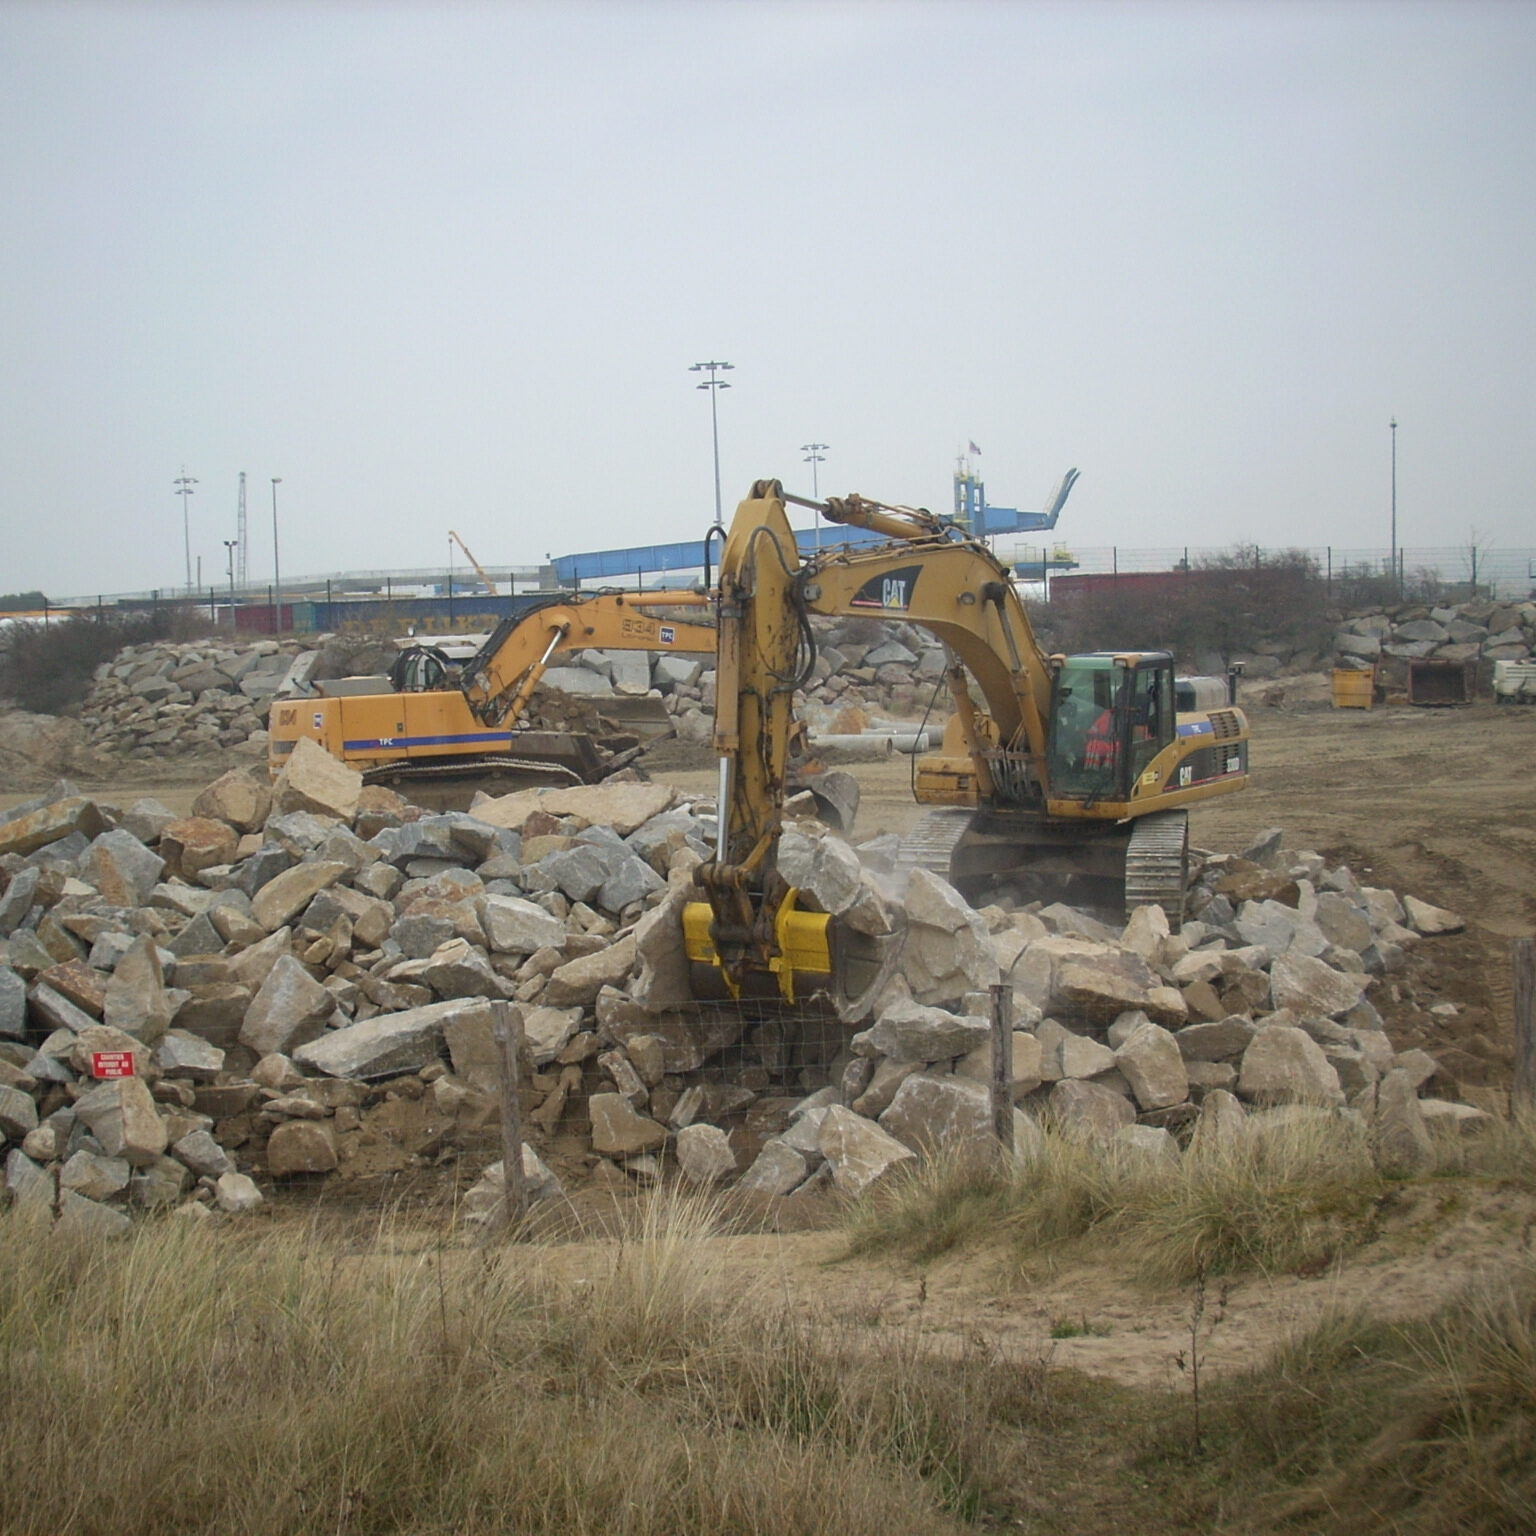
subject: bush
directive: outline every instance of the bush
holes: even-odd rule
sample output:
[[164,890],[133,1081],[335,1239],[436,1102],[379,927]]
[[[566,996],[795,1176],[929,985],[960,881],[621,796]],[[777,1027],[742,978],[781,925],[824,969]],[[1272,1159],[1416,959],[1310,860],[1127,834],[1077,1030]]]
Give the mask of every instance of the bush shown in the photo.
[[207,627],[178,609],[161,607],[150,613],[83,611],[50,622],[12,623],[0,637],[0,696],[34,713],[59,714],[78,706],[88,692],[95,668],[126,646],[173,638],[187,638]]

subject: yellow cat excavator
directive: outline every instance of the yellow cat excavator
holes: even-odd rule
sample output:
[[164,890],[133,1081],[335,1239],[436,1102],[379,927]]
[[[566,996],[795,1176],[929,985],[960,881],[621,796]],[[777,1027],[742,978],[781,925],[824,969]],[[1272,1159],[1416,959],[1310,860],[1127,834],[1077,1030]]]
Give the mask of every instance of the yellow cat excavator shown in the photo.
[[534,730],[525,725],[534,691],[556,656],[584,648],[713,654],[717,637],[707,613],[708,596],[699,590],[683,589],[642,593],[608,592],[566,595],[503,621],[474,656],[457,667],[439,648],[418,645],[404,652],[383,690],[276,702],[271,712],[269,762],[275,776],[301,736],[313,739],[333,755],[364,773],[365,781],[400,788],[419,800],[463,808],[477,789],[495,793],[529,785],[592,782],[639,754],[638,746],[604,760],[588,730]]
[[[969,894],[995,880],[1122,909],[1158,902],[1178,924],[1188,880],[1187,806],[1247,785],[1249,732],[1244,714],[1232,705],[1179,714],[1172,655],[1157,650],[1047,657],[1041,650],[1008,571],[983,544],[926,510],[890,506],[853,496],[817,503],[786,495],[778,481],[759,481],[737,510],[722,550],[713,598],[718,616],[716,725],[719,815],[714,855],[695,872],[698,898],[683,909],[683,936],[698,995],[782,995],[792,1001],[820,988],[845,998],[857,990],[852,974],[874,962],[864,943],[825,914],[805,911],[776,867],[796,691],[807,685],[815,658],[814,615],[861,615],[914,622],[943,642],[949,657],[946,679],[954,706],[941,751],[916,763],[915,796],[935,809],[901,847],[901,863],[930,868]],[[803,560],[788,522],[786,502],[816,508],[827,520],[884,535],[878,545],[829,545]]]

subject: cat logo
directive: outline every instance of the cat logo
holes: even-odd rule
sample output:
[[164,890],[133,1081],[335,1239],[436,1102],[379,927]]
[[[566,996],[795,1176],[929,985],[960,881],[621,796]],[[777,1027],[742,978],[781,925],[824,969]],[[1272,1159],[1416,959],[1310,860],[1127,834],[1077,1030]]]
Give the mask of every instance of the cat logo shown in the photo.
[[850,606],[904,612],[910,609],[914,590],[921,568],[915,564],[870,579],[850,601]]

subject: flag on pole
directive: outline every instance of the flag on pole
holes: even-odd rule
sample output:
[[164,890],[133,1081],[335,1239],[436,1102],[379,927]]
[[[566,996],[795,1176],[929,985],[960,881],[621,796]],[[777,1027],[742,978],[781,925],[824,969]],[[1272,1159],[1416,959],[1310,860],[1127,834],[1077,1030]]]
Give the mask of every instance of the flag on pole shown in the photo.
[[978,455],[981,451],[974,441],[969,441],[969,452],[974,455]]

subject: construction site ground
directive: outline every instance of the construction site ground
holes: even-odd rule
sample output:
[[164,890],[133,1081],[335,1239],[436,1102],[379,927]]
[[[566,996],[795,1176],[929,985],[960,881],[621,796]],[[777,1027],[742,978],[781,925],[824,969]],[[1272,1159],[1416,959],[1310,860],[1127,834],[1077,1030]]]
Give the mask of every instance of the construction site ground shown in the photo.
[[[1536,707],[1332,709],[1322,677],[1287,681],[1279,708],[1247,700],[1253,728],[1252,788],[1196,811],[1192,839],[1200,848],[1235,852],[1268,826],[1285,828],[1287,845],[1348,863],[1363,881],[1411,893],[1466,916],[1466,932],[1423,942],[1405,974],[1376,999],[1400,1048],[1421,1045],[1437,1058],[1466,1098],[1498,1113],[1506,1108],[1513,1039],[1509,939],[1536,931]],[[1177,1354],[1190,1343],[1189,1290],[1149,1293],[1133,1285],[1119,1255],[1003,1266],[996,1252],[960,1253],[921,1269],[881,1259],[847,1259],[834,1203],[799,1212],[792,1231],[748,1231],[718,1239],[722,1273],[771,1274],[787,1302],[811,1315],[877,1327],[918,1329],[937,1357],[983,1342],[1012,1356],[1076,1367],[1131,1384],[1178,1384]],[[1282,1339],[1331,1308],[1357,1301],[1384,1315],[1420,1313],[1453,1293],[1466,1278],[1505,1258],[1530,1260],[1536,1203],[1526,1191],[1457,1182],[1435,1190],[1411,1190],[1383,1207],[1373,1242],[1308,1275],[1249,1276],[1232,1287],[1222,1325],[1205,1342],[1208,1369],[1228,1372],[1261,1359]],[[370,1240],[387,1205],[391,1244],[440,1245],[465,1171],[446,1167],[397,1180],[285,1192],[261,1218],[281,1222],[321,1220]],[[905,829],[922,811],[910,802],[910,759],[898,755],[848,763],[864,790],[856,838]],[[561,1239],[538,1247],[539,1261],[574,1279],[611,1262],[615,1246],[600,1235],[613,1194],[583,1191]],[[151,794],[178,811],[227,763],[132,765],[83,787],[120,803]],[[653,759],[652,775],[700,795],[714,792],[709,748],[669,745]],[[1428,1013],[1434,1003],[1454,1004],[1454,1015]]]

